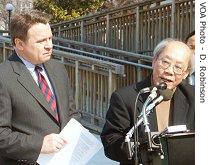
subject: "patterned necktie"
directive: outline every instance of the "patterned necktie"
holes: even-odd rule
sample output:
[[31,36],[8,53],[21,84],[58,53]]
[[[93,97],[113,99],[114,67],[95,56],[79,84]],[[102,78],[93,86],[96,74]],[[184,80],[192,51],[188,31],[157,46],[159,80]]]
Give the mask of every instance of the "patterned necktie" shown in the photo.
[[38,66],[35,67],[35,72],[37,73],[38,79],[38,83],[40,88],[42,92],[42,93],[49,104],[52,112],[53,112],[54,118],[58,121],[59,121],[58,112],[57,113],[56,99],[54,95],[50,89],[47,83],[47,82],[42,74],[41,75],[42,68]]

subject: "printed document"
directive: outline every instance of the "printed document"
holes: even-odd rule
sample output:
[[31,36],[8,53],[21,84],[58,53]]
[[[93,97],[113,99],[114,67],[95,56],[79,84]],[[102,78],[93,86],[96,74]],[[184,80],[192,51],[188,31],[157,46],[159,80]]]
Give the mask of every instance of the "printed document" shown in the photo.
[[74,164],[81,165],[85,165],[102,147],[102,145],[100,141],[85,128],[76,120],[72,118],[60,133],[61,138],[62,137],[68,142],[63,149],[61,149],[58,153],[52,154],[40,154],[37,161],[40,165],[56,165],[60,164],[65,165],[76,165]]

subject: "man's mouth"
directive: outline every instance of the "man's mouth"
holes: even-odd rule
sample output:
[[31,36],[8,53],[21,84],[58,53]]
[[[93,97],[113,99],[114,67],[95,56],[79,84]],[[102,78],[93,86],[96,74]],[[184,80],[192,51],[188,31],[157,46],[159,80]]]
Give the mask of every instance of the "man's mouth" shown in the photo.
[[166,83],[172,83],[173,81],[167,78],[160,77],[161,81],[162,81]]
[[53,54],[51,52],[48,52],[44,53],[44,55],[48,55]]

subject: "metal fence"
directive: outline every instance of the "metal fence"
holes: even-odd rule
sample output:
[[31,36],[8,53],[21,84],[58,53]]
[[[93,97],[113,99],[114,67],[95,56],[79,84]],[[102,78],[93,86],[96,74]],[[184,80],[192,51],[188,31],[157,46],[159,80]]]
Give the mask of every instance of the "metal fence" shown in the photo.
[[2,37],[0,35],[0,63],[6,60],[12,51],[13,50],[12,46],[10,42],[10,38]]
[[146,0],[136,4],[94,14],[76,19],[55,24],[52,25],[52,29],[55,36],[65,38],[72,40],[103,46],[134,52],[138,52],[145,53],[149,52],[154,49],[155,45],[164,38],[171,37],[182,39],[186,37],[188,33],[194,30],[195,20],[195,0]]
[[74,41],[56,37],[55,38],[54,36],[53,41],[56,45],[55,44],[54,48],[63,50],[95,58],[118,63],[123,64],[125,67],[125,74],[122,78],[118,79],[118,88],[124,86],[140,81],[145,78],[148,74],[150,74],[152,57],[147,55],[139,54],[134,53],[120,50],[106,47],[93,45],[91,44]]
[[120,64],[110,62],[97,59],[76,54],[57,50],[52,51],[55,59],[61,60],[65,64],[68,74],[69,74],[70,84],[73,90],[74,90],[76,110],[81,112],[83,124],[90,128],[100,132],[102,126],[104,122],[105,117],[109,103],[109,99],[112,93],[117,87],[117,77],[124,75],[124,66]]

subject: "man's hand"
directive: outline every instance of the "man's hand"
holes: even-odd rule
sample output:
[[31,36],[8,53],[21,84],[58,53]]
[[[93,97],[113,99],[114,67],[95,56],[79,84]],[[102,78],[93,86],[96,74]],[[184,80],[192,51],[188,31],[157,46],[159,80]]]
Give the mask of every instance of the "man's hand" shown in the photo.
[[63,139],[57,134],[52,133],[52,134],[47,135],[44,137],[43,144],[41,149],[41,153],[46,154],[54,153],[60,151],[64,146],[64,145],[68,142]]

